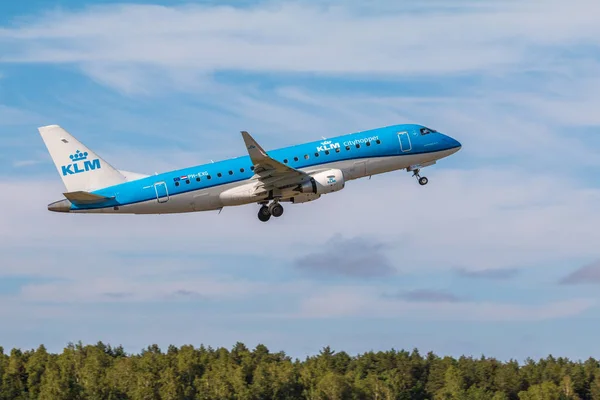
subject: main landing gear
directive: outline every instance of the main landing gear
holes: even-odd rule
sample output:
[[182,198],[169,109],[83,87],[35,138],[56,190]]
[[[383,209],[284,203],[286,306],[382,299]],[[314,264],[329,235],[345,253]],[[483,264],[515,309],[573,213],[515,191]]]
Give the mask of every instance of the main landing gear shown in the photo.
[[420,169],[415,169],[413,173],[413,177],[414,176],[418,179],[418,183],[423,186],[424,184],[425,186],[428,182],[428,180],[426,177],[422,177],[419,175]]
[[284,210],[283,206],[277,201],[273,201],[271,204],[267,205],[264,202],[258,212],[258,219],[263,222],[267,222],[271,217],[271,216],[275,217],[279,217],[283,214]]

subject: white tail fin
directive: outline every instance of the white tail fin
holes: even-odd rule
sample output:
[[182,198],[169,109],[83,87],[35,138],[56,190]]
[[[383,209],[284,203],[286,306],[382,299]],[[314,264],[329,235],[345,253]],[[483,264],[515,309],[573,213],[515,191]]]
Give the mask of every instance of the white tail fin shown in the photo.
[[58,125],[50,125],[38,128],[44,142],[68,192],[95,190],[125,182],[126,178],[117,170],[80,142]]

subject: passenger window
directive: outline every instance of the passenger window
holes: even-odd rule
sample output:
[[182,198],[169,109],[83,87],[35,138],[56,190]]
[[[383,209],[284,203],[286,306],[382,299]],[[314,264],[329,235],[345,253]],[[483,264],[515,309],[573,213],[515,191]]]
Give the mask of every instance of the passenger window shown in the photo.
[[298,157],[294,157],[294,161],[298,161]]
[[210,180],[211,179],[211,175],[207,175],[207,179]]
[[340,148],[335,148],[335,152],[338,153],[340,152]]
[[198,176],[196,179],[197,182],[200,182],[201,180],[200,176],[199,178]]
[[186,179],[186,184],[189,184],[190,182],[190,180],[188,179]]
[[175,182],[175,186],[179,186],[179,182]]
[[250,168],[253,172],[255,168],[256,167],[252,166]]
[[366,145],[367,147],[371,145],[371,143],[370,142],[366,142]]
[[360,144],[358,142],[356,145],[356,148],[360,148]]
[[319,153],[317,151],[315,154],[315,157],[319,157]]
[[329,155],[330,153],[327,149],[325,152],[326,155]]
[[346,146],[346,150],[350,150],[350,146]]
[[221,175],[220,171],[217,175],[218,177],[222,177],[222,173]]
[[376,143],[379,144],[382,142],[378,139],[377,141],[376,139]]
[[288,159],[284,159],[284,163],[287,164],[288,163]]
[[244,171],[244,168],[240,168],[240,172],[243,173],[244,173],[245,169]]
[[309,159],[309,156],[307,155],[304,156],[305,159]]
[[229,172],[229,175],[233,175],[233,171],[231,169]]

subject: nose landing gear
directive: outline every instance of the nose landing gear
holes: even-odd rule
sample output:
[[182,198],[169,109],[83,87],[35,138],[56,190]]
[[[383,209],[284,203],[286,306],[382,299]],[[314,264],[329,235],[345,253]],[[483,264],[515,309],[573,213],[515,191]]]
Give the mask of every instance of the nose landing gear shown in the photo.
[[283,206],[277,201],[273,201],[271,204],[267,205],[264,202],[258,212],[258,219],[263,222],[268,222],[272,216],[277,218],[283,215],[284,210]]
[[413,176],[417,178],[419,184],[422,185],[422,186],[427,184],[428,183],[428,179],[426,177],[422,177],[419,175],[420,169],[415,169],[413,173]]

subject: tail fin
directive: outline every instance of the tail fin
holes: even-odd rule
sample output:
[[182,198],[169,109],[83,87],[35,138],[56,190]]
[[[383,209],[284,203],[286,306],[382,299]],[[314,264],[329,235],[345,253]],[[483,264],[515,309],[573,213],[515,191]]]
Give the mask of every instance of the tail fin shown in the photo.
[[65,130],[57,125],[50,125],[37,128],[44,142],[68,192],[85,191],[95,190],[125,182],[126,178],[121,173],[76,139]]

